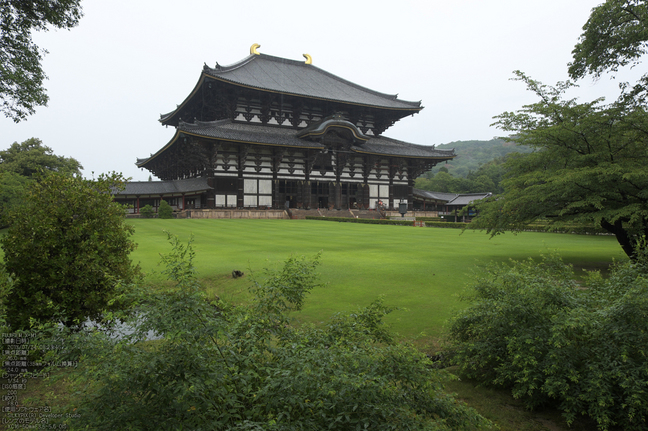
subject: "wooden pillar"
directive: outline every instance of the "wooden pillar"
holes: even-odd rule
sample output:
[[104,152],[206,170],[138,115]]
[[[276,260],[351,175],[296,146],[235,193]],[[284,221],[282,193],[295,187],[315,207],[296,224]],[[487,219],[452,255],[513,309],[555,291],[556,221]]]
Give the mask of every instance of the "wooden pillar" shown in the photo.
[[408,172],[408,186],[407,193],[408,207],[408,211],[413,211],[413,198],[414,194],[413,193],[414,184],[414,180],[409,177],[410,172]]
[[276,209],[280,209],[282,208],[282,204],[280,203],[279,186],[279,181],[276,174],[273,174],[273,195],[272,208]]
[[301,180],[297,181],[297,186],[296,207],[298,208],[302,208],[304,207],[303,196],[304,192],[303,190],[305,186],[305,181]]
[[247,156],[249,150],[249,146],[241,145],[238,151],[238,161],[237,165],[238,170],[237,187],[237,208],[244,208],[244,175],[245,164]]
[[136,204],[135,213],[138,214],[139,214],[140,210],[140,207],[139,196],[136,196]]
[[304,171],[305,177],[304,186],[303,193],[304,191],[303,200],[305,209],[310,209],[312,205],[312,192],[311,187],[310,174],[312,167],[312,157],[311,151],[306,151],[304,154]]
[[394,178],[396,169],[394,165],[394,161],[392,159],[388,159],[389,166],[388,169],[389,186],[388,187],[388,209],[393,211],[395,207],[393,190],[394,186]]
[[310,209],[312,205],[312,192],[311,188],[312,188],[310,180],[306,180],[305,182],[304,180],[304,190],[303,188],[304,195],[303,199],[304,203],[304,207],[307,209]]
[[339,180],[335,180],[337,181],[334,184],[334,206],[337,210],[341,209],[341,184]]
[[362,205],[363,209],[368,209],[369,207],[370,198],[369,187],[368,183],[365,182],[362,186]]

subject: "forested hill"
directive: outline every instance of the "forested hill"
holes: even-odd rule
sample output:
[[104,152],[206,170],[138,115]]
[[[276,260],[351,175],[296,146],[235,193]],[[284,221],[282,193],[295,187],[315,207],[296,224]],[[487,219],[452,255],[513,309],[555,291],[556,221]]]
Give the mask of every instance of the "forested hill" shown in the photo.
[[470,171],[475,172],[480,166],[494,159],[502,157],[511,152],[518,152],[527,153],[531,151],[530,147],[521,146],[499,139],[495,139],[487,141],[472,140],[470,141],[457,141],[445,144],[435,146],[440,149],[450,149],[454,148],[457,155],[455,159],[446,164],[441,164],[434,168],[431,172],[436,174],[442,166],[446,167],[449,173],[456,177],[466,177]]

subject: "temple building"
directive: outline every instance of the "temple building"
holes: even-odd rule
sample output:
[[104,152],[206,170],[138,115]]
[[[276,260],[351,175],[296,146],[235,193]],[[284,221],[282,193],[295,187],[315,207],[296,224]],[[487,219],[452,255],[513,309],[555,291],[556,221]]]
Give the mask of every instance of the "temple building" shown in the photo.
[[311,57],[305,53],[306,62],[260,54],[255,43],[246,58],[229,66],[204,67],[195,87],[176,109],[160,117],[161,124],[175,128],[175,134],[167,144],[149,157],[137,160],[137,166],[148,170],[162,181],[129,184],[116,198],[131,205],[136,213],[146,200],[168,199],[176,209],[197,208],[228,208],[281,209],[285,208],[372,209],[380,202],[389,209],[397,208],[402,201],[412,210],[414,202],[413,180],[437,164],[455,157],[453,150],[441,150],[431,146],[412,144],[384,136],[384,132],[399,120],[423,110],[420,102],[401,100],[395,95],[379,93],[338,77],[313,65]]

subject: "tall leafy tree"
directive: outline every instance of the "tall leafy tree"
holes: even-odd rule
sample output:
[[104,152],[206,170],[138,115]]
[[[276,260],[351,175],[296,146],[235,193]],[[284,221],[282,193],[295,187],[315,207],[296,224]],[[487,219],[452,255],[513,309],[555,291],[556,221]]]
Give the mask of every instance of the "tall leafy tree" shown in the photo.
[[541,100],[516,112],[506,112],[497,117],[497,126],[511,133],[516,142],[533,147],[536,151],[530,154],[510,157],[506,164],[508,169],[504,184],[505,194],[478,205],[480,215],[474,222],[492,234],[500,233],[505,229],[522,230],[538,218],[546,218],[551,226],[575,223],[596,223],[614,235],[626,254],[632,257],[637,246],[648,233],[648,114],[644,109],[630,108],[622,104],[603,105],[601,100],[580,104],[573,100],[563,100],[564,91],[572,85],[566,82],[553,88],[542,84],[518,72],[518,76]]
[[76,159],[55,155],[50,147],[45,146],[40,139],[35,138],[31,138],[21,143],[14,142],[8,149],[0,151],[0,172],[11,172],[26,177],[31,177],[35,174],[41,171],[48,171],[80,175],[80,171],[83,167]]
[[42,144],[42,141],[36,138],[31,138],[21,143],[14,142],[8,149],[0,151],[0,226],[5,226],[6,222],[6,215],[8,210],[19,202],[26,192],[28,186],[33,180],[34,175],[41,172],[45,173],[56,172],[71,175],[80,175],[81,164],[73,158],[55,155],[52,149]]
[[132,282],[136,277],[139,269],[132,265],[128,255],[136,246],[130,238],[134,227],[125,223],[125,213],[123,207],[112,200],[112,191],[123,186],[124,180],[119,174],[102,175],[94,181],[59,173],[52,173],[32,182],[20,206],[13,208],[9,215],[10,229],[0,240],[3,249],[6,271],[14,275],[14,284],[8,298],[7,320],[12,328],[29,328],[31,318],[41,321],[60,321],[68,326],[77,326],[88,318],[100,320],[105,309],[119,306],[114,300],[121,282]]
[[47,78],[41,66],[42,57],[47,51],[38,47],[32,40],[32,31],[46,31],[51,27],[66,29],[76,26],[82,14],[80,0],[0,0],[0,109],[5,116],[19,122],[35,112],[35,107],[47,105],[48,97],[42,82]]
[[[545,217],[553,224],[594,222],[614,234],[626,254],[634,259],[636,248],[648,235],[648,174],[645,168],[648,161],[648,115],[646,102],[648,75],[644,75],[632,88],[623,82],[621,95],[615,103],[604,105],[602,98],[586,104],[563,99],[564,91],[575,84],[561,82],[555,87],[547,87],[517,71],[518,78],[541,100],[516,112],[507,112],[498,116],[495,124],[505,131],[512,132],[511,140],[533,147],[536,151],[528,156],[511,158],[507,164],[509,169],[504,195],[482,204],[476,222],[494,235],[506,229],[521,230],[538,217]],[[638,65],[648,48],[648,0],[608,0],[593,10],[573,51],[573,61],[569,66],[570,77],[580,79],[590,74],[597,78],[605,72],[616,73],[621,67]]]

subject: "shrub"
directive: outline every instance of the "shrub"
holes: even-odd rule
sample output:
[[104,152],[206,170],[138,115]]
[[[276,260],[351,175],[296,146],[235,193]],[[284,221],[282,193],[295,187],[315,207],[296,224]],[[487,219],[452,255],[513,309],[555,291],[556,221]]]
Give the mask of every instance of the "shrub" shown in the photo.
[[161,200],[160,205],[158,209],[158,217],[162,219],[171,219],[173,215],[173,210],[171,206],[169,205],[167,201],[163,200]]
[[51,173],[32,183],[22,205],[13,209],[9,214],[10,228],[0,242],[5,254],[4,258],[7,272],[14,275],[13,287],[8,296],[7,319],[12,329],[29,329],[31,318],[42,321],[60,320],[67,325],[77,325],[88,319],[99,319],[106,308],[120,306],[113,301],[120,281],[130,282],[138,275],[138,268],[132,265],[128,255],[136,246],[130,239],[134,228],[126,223],[124,207],[112,200],[113,189],[124,185],[120,175],[101,176],[95,181],[55,173]]
[[569,424],[582,414],[591,417],[602,431],[616,426],[626,430],[646,429],[648,397],[648,364],[645,348],[648,342],[648,280],[644,263],[617,265],[608,279],[604,279],[597,273],[591,274],[581,288],[575,283],[572,270],[555,257],[548,257],[538,264],[531,261],[513,263],[510,267],[492,265],[473,287],[472,305],[453,319],[450,328],[453,362],[459,366],[461,373],[482,383],[510,388],[514,397],[523,399],[530,408],[553,402],[561,409]]
[[147,204],[146,206],[140,208],[139,212],[141,216],[141,217],[148,218],[153,218],[155,214],[155,213],[152,206]]
[[[173,252],[164,258],[167,276],[177,285],[172,291],[147,298],[140,309],[141,317],[136,332],[120,340],[110,339],[100,334],[74,338],[85,356],[83,371],[97,385],[89,385],[86,400],[74,406],[79,417],[69,420],[72,427],[102,430],[122,429],[126,423],[132,429],[152,430],[185,429],[269,430],[428,429],[448,430],[471,429],[489,423],[442,391],[443,372],[431,368],[427,357],[412,347],[393,343],[381,318],[392,310],[378,301],[355,313],[337,315],[326,326],[294,328],[287,313],[300,309],[307,293],[318,285],[315,271],[319,260],[291,257],[279,271],[269,271],[264,281],[257,281],[250,287],[255,300],[248,306],[232,306],[219,301],[208,303],[202,295],[192,266],[193,250],[171,237]],[[143,346],[141,342],[151,330],[162,338]]]

